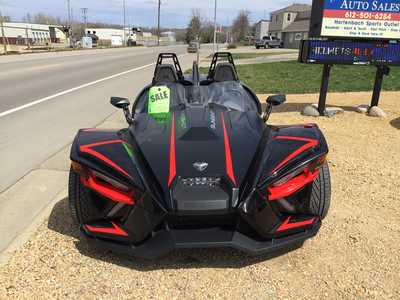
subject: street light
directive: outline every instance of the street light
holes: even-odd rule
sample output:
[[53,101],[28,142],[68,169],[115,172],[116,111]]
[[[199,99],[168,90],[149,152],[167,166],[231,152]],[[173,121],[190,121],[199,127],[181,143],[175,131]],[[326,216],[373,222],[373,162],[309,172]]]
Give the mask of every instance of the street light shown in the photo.
[[213,53],[217,52],[216,51],[217,32],[217,0],[215,0],[215,4],[214,17],[214,36],[213,49]]

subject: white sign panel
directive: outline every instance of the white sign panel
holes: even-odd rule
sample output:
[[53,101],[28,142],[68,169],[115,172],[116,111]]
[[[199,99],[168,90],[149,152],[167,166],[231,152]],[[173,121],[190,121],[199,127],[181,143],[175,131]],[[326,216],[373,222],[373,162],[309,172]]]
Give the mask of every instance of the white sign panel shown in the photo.
[[323,18],[321,32],[321,36],[334,37],[365,38],[363,39],[385,39],[400,40],[400,0],[367,0],[363,1],[343,0],[325,0],[323,10]]

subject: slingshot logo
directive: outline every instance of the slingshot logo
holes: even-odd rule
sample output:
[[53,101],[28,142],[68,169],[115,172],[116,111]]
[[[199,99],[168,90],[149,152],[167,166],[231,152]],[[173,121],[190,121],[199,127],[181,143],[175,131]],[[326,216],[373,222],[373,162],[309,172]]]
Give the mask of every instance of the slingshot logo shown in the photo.
[[200,172],[201,172],[207,169],[208,165],[208,163],[204,162],[197,162],[193,164],[193,167]]

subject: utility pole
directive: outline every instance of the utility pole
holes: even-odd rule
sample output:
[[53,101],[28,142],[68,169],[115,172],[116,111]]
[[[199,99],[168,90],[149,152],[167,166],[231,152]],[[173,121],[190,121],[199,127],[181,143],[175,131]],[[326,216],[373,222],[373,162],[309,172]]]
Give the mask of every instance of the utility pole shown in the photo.
[[217,52],[216,51],[217,34],[217,0],[215,0],[214,18],[214,36],[213,49],[213,53]]
[[4,49],[4,54],[7,55],[7,47],[5,33],[4,28],[3,17],[0,9],[0,23],[1,27],[2,41]]
[[123,0],[123,24],[124,22],[123,26],[124,26],[123,30],[124,38],[123,37],[124,46],[126,46],[126,2],[127,1]]
[[161,0],[158,0],[158,19],[157,34],[158,38],[157,36],[157,45],[160,46],[160,22],[161,6]]
[[86,33],[87,25],[87,20],[88,22],[87,18],[88,8],[81,8],[82,14],[83,14],[83,18],[85,26],[85,36],[87,36],[87,31]]
[[69,37],[68,35],[69,41],[69,45],[71,48],[72,44],[72,28],[71,11],[71,5],[70,0],[67,0],[68,17],[68,21],[69,31],[68,33]]

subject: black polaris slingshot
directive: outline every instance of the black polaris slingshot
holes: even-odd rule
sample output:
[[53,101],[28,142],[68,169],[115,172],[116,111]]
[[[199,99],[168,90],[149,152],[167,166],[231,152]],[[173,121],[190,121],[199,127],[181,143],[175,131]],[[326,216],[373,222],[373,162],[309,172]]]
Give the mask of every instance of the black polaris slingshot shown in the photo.
[[69,184],[69,202],[72,215],[90,244],[116,252],[144,258],[156,258],[179,248],[231,247],[252,254],[269,253],[300,245],[307,239],[316,235],[328,210],[330,202],[330,177],[327,162],[328,145],[317,125],[272,126],[266,124],[273,107],[285,102],[285,95],[269,96],[265,111],[256,95],[245,84],[240,83],[231,53],[216,53],[207,75],[200,74],[197,63],[193,64],[192,74],[184,77],[176,54],[159,54],[152,83],[144,88],[135,101],[131,111],[129,100],[122,98],[111,98],[111,104],[123,110],[128,126],[120,130],[83,129],[78,132],[71,150],[72,163]]

